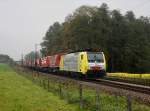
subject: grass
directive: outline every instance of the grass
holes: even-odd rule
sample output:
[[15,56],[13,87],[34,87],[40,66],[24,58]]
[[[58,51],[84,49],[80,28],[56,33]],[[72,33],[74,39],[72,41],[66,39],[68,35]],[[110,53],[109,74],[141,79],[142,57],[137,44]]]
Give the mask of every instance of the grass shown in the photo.
[[[126,111],[127,108],[126,97],[122,96],[112,95],[100,90],[100,101],[99,106],[100,106],[102,111]],[[96,93],[95,89],[92,89],[88,87],[84,87],[83,89],[83,93],[84,107],[86,110],[87,111],[96,111]],[[150,111],[150,107],[136,102],[136,101],[133,100],[132,103],[132,107],[133,111]],[[76,88],[70,87],[70,90],[68,87],[70,94],[69,99],[70,103],[72,103],[78,101],[78,99],[77,99],[79,96],[78,92]]]
[[[101,90],[100,91],[100,101],[99,105],[101,109],[101,111],[126,111],[127,109],[126,105],[127,107],[126,97],[122,96],[112,95],[105,92]],[[68,101],[68,103],[76,105],[80,104],[79,103],[79,85],[74,83],[70,81],[63,81],[62,90],[62,98]],[[87,111],[96,111],[96,93],[95,89],[90,88],[85,86],[83,86],[83,92],[84,110]],[[132,100],[132,110],[135,111],[150,111],[150,107],[143,104],[138,103],[134,100]],[[54,94],[59,95],[59,82],[58,80],[53,78],[54,79],[50,79],[50,88],[51,92],[56,93]],[[47,83],[47,81],[44,82]],[[40,78],[42,78],[41,76]],[[44,77],[43,78],[44,80]]]
[[[11,68],[4,64],[0,64],[0,111],[79,111],[79,89],[78,91],[79,85],[75,84],[70,81],[62,81],[66,84],[62,84],[62,93],[60,98],[59,91],[59,81],[54,79],[50,79],[50,92],[49,92],[36,84],[35,84],[30,80],[20,75],[19,75],[11,69]],[[101,111],[126,111],[126,97],[121,96],[117,96],[109,94],[101,90],[100,91],[100,103],[97,103],[100,105]],[[95,89],[93,89],[85,86],[84,85],[83,90],[84,111],[96,111],[96,96]],[[145,105],[143,105],[134,101],[132,101],[132,107],[133,111],[150,111],[150,107]],[[39,80],[44,79],[45,79],[45,77],[41,77],[40,78],[36,78],[36,82],[37,84]],[[31,76],[30,75],[32,74],[25,74],[25,76],[30,76],[29,78],[32,79]],[[47,82],[47,77],[45,83],[46,84]],[[24,73],[26,72],[21,72]]]
[[11,69],[8,65],[2,64],[0,64],[0,111],[76,111],[78,110],[77,106],[68,104],[67,101],[65,101],[61,99],[57,96],[52,93],[48,92],[42,88],[33,83],[29,80],[19,75]]

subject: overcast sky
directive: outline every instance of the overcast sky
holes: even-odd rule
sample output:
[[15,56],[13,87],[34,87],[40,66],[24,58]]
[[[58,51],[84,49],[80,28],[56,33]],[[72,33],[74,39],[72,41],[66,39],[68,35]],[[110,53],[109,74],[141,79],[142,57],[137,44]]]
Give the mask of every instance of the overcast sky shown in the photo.
[[118,9],[123,13],[124,13],[129,10],[133,11],[137,17],[142,15],[145,16],[150,16],[150,0],[0,0],[0,54],[8,54],[8,55],[16,60],[19,60],[21,56],[21,52],[25,54],[33,50],[34,50],[34,45],[35,43],[39,43],[41,42],[43,37],[49,26],[53,24],[56,21],[63,22],[66,16],[70,13],[71,13],[77,8],[82,5],[86,5],[99,6],[103,3],[107,3],[111,10],[114,9]]

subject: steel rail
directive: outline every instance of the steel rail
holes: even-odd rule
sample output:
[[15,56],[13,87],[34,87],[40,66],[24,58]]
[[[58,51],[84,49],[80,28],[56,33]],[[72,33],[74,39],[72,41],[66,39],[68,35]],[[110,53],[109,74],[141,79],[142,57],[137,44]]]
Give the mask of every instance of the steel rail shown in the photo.
[[103,78],[106,80],[108,80],[121,82],[135,84],[147,86],[150,86],[150,79],[144,79],[134,78],[130,78],[116,77],[107,77],[107,76]]
[[[84,82],[86,82],[88,84],[94,83],[96,86],[101,85],[109,86],[112,87],[126,90],[131,91],[137,92],[150,95],[150,86],[147,86],[135,84],[124,82],[116,81],[112,80],[100,79],[87,79],[83,78],[85,79],[74,78],[70,76],[69,77],[64,74],[63,75],[61,74],[57,74],[59,73],[55,74],[45,72],[41,72],[40,70],[40,72],[46,75],[50,75],[62,77],[64,79],[68,79],[75,80],[81,83]],[[39,71],[35,71],[38,72],[39,72]]]
[[130,83],[120,82],[108,80],[102,79],[95,79],[97,80],[93,79],[90,79],[87,81],[91,82],[89,81],[96,83],[97,84],[101,84],[113,87],[127,90],[138,92],[150,95],[150,87],[148,86],[134,84]]

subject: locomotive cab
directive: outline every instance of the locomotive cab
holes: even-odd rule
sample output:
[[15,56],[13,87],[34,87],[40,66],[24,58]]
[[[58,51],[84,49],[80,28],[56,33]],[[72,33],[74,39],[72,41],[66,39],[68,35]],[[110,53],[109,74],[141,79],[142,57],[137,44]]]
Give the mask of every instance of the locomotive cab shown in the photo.
[[90,77],[94,72],[96,76],[105,76],[106,72],[106,65],[105,58],[103,52],[87,52],[88,64],[88,71],[87,72],[89,75]]
[[103,52],[81,52],[80,57],[80,61],[79,59],[80,63],[79,62],[80,66],[80,72],[84,73],[82,74],[87,74],[87,76],[94,77],[96,77],[105,76],[106,68],[105,56],[104,56]]

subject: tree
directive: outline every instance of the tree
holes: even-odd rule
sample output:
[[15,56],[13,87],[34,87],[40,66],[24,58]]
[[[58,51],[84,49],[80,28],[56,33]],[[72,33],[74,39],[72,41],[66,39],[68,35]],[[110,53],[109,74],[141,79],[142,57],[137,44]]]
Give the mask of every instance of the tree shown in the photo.
[[56,22],[50,26],[43,39],[43,42],[41,43],[42,49],[41,51],[44,56],[53,54],[58,53],[74,51],[81,49],[85,49],[89,48],[94,49],[100,49],[105,53],[108,66],[108,72],[124,72],[143,73],[150,72],[150,35],[150,20],[148,17],[144,17],[136,18],[133,12],[128,10],[124,16],[117,10],[109,10],[108,6],[104,3],[99,7],[86,6],[82,6],[77,9],[71,14],[68,15],[63,23]]
[[14,64],[14,60],[7,55],[1,54],[0,55],[0,63],[1,63]]

